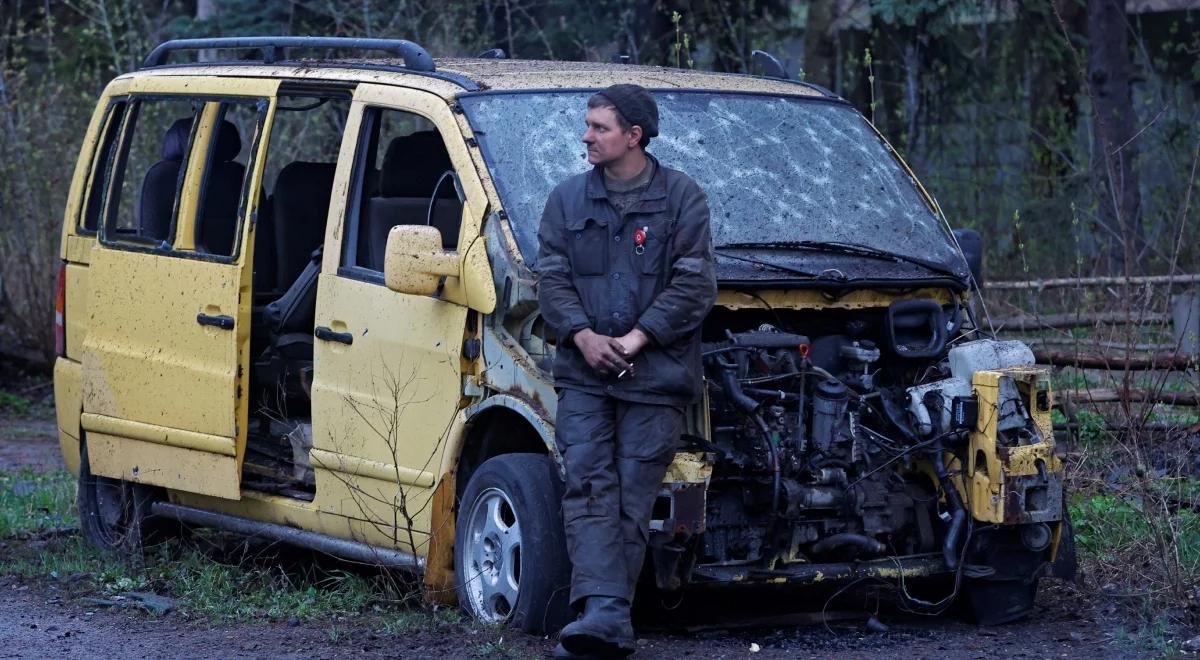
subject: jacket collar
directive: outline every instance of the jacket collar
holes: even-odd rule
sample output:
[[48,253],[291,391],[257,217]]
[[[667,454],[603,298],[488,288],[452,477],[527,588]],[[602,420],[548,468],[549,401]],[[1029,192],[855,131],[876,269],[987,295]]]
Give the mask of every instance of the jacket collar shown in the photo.
[[[666,173],[657,159],[647,152],[646,157],[654,164],[655,170],[651,180],[639,203],[633,210],[639,212],[657,212],[665,210],[667,193]],[[586,188],[586,195],[592,199],[608,199],[607,189],[604,184],[603,166],[595,166],[588,176]]]

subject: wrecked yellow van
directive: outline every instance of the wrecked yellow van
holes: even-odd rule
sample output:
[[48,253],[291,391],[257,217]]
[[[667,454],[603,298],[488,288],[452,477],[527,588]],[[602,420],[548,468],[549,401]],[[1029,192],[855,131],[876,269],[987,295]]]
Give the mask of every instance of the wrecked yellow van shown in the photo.
[[[556,399],[550,370],[556,339],[541,321],[534,292],[538,218],[552,185],[588,167],[579,140],[587,96],[612,82],[635,82],[655,91],[663,133],[650,147],[657,158],[693,176],[709,194],[720,293],[702,329],[706,395],[690,409],[686,434],[656,502],[643,588],[669,592],[722,584],[812,585],[869,577],[892,584],[907,606],[934,612],[963,595],[983,622],[1002,621],[1027,613],[1042,575],[1069,575],[1073,556],[1050,420],[1052,392],[1026,346],[984,337],[968,304],[980,248],[955,238],[934,202],[877,132],[848,104],[822,88],[792,80],[617,64],[512,61],[493,51],[477,59],[438,60],[408,41],[286,37],[171,41],[153,50],[139,70],[118,77],[105,88],[83,141],[64,216],[57,300],[55,394],[63,456],[79,477],[78,504],[85,538],[106,551],[138,552],[155,522],[174,521],[281,540],[342,557],[417,572],[431,598],[459,602],[472,616],[533,631],[551,631],[565,622],[569,566],[562,539],[560,467],[552,436]],[[938,577],[944,593],[914,597],[913,580]],[[294,59],[314,49],[338,58]]]

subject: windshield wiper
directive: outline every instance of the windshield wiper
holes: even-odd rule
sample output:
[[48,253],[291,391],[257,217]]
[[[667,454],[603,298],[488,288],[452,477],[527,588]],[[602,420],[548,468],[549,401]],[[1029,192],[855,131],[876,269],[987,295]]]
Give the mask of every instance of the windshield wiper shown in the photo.
[[714,253],[720,257],[754,264],[773,269],[777,271],[790,273],[791,274],[811,278],[817,278],[818,274],[758,259],[730,254],[719,249],[714,249]]
[[715,246],[719,249],[752,249],[785,250],[793,249],[822,251],[909,263],[920,266],[938,273],[961,279],[961,275],[946,267],[929,261],[862,245],[841,242],[804,240],[800,241],[750,242],[729,243]]

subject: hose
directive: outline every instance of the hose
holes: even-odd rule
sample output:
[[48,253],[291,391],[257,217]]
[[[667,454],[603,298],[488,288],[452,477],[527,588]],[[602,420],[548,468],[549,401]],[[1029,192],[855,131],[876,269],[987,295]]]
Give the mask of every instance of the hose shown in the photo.
[[753,415],[759,406],[759,402],[745,394],[737,380],[735,371],[737,367],[720,359],[722,387],[736,407],[748,415]]
[[868,554],[877,555],[883,553],[887,547],[881,542],[861,534],[853,533],[839,533],[821,540],[812,546],[812,553],[819,555],[823,555],[836,548],[849,545],[857,548]]
[[943,543],[943,556],[948,567],[952,570],[957,569],[959,563],[957,550],[958,540],[966,519],[966,512],[957,488],[949,476],[944,459],[944,447],[940,438],[934,447],[933,454],[935,472],[945,493],[947,502],[950,506],[952,519],[947,533]]
[[782,488],[781,483],[781,474],[779,457],[777,448],[772,440],[770,432],[765,422],[760,415],[754,414],[754,420],[758,425],[762,433],[764,442],[766,443],[771,459],[773,475],[773,482],[772,505],[771,512],[772,516],[778,515]]

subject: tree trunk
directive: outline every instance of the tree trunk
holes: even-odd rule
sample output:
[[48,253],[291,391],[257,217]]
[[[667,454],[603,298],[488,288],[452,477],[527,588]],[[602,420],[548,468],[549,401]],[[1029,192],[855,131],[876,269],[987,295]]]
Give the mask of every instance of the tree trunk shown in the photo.
[[805,28],[804,45],[804,80],[824,87],[831,90],[835,88],[835,72],[837,53],[837,34],[834,28],[835,2],[814,2],[809,4],[807,24]]
[[1094,116],[1092,174],[1098,196],[1100,230],[1108,236],[1108,258],[1110,273],[1129,274],[1137,269],[1136,257],[1143,239],[1137,167],[1137,117],[1133,109],[1131,83],[1132,69],[1127,21],[1121,0],[1087,0],[1088,74]]
[[[218,13],[217,0],[197,0],[195,17],[197,21],[211,22],[215,22]],[[201,62],[210,62],[216,60],[216,50],[206,49],[198,52],[198,60]],[[210,34],[216,31],[210,30]]]

